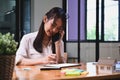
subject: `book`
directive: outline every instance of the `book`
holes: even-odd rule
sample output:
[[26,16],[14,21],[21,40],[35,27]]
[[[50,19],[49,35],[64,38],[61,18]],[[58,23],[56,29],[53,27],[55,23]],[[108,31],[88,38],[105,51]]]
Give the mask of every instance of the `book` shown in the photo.
[[59,64],[47,64],[40,68],[42,70],[54,70],[63,68],[68,67],[81,66],[80,64],[76,63],[63,63]]

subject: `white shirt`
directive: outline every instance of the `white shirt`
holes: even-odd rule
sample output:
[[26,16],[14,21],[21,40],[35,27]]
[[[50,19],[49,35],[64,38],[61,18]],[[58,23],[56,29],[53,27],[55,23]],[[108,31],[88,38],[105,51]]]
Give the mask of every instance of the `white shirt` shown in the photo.
[[[45,47],[43,47],[43,53],[39,53],[38,50],[37,52],[33,46],[33,43],[36,37],[38,32],[35,32],[31,33],[24,35],[20,43],[20,45],[16,53],[15,65],[16,64],[23,58],[27,58],[32,59],[36,58],[34,59],[38,58],[42,58],[50,54],[52,54],[52,45],[50,41],[49,44]],[[64,49],[63,41],[62,40],[60,44],[61,48],[62,49],[60,49],[62,54],[61,54],[63,57]]]

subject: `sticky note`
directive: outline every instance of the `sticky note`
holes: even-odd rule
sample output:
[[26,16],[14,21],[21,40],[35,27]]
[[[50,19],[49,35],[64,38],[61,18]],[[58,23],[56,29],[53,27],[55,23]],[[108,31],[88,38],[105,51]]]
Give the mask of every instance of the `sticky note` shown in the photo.
[[61,70],[61,74],[64,74],[66,76],[78,76],[82,74],[87,74],[87,72],[83,72],[85,71],[80,69],[74,68],[69,68]]
[[80,72],[66,72],[66,74],[64,75],[69,76],[79,76],[80,74]]
[[80,74],[83,75],[90,73],[87,71],[84,71]]

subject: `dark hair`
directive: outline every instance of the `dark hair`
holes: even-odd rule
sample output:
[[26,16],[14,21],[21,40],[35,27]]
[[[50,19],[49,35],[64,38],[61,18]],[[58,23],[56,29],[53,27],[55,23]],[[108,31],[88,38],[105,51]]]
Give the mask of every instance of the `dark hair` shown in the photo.
[[[63,9],[58,7],[55,7],[53,8],[45,14],[47,17],[47,19],[53,19],[54,17],[54,21],[55,20],[59,18],[61,18],[63,25],[63,30],[66,22],[66,15]],[[42,21],[41,25],[40,25],[38,33],[34,41],[33,45],[36,50],[37,51],[41,53],[42,53],[43,49],[42,44],[45,32],[44,29],[44,22]],[[55,51],[54,44],[52,44],[53,54]]]

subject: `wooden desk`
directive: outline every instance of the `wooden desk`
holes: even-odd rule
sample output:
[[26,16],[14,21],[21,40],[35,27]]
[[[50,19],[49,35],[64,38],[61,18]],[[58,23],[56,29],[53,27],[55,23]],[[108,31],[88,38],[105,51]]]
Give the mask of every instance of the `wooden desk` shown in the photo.
[[[60,70],[43,70],[41,71],[39,66],[17,66],[16,65],[15,70],[13,74],[13,80],[113,80],[114,77],[115,80],[119,79],[117,80],[120,80],[120,73],[106,74],[102,75],[104,74],[100,75],[97,75],[95,72],[91,73],[93,72],[89,72],[89,74],[77,76],[65,76],[60,73]],[[81,65],[83,66],[77,67],[82,69],[85,70],[86,68],[84,64]],[[30,68],[30,70],[24,70],[24,68]],[[92,69],[92,68],[90,65],[91,69]]]

